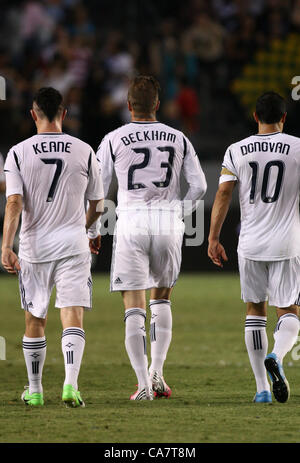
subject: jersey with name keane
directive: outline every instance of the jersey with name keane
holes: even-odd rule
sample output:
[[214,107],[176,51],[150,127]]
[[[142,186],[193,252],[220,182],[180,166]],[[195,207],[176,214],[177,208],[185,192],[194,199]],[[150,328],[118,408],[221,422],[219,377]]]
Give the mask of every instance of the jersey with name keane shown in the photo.
[[241,227],[239,239],[238,251],[241,256],[254,260],[267,261],[273,261],[289,259],[300,255],[300,230],[299,207],[300,179],[300,139],[281,132],[254,135],[233,144],[226,150],[221,173],[220,182],[232,180],[238,180],[241,215]]
[[107,195],[114,170],[118,181],[118,212],[136,208],[171,209],[181,209],[180,175],[182,170],[189,187],[185,200],[198,200],[203,196],[206,190],[206,180],[198,158],[192,145],[182,132],[157,121],[133,121],[107,134],[102,141],[97,152],[97,157],[100,162],[103,179],[105,198]]
[[79,139],[64,133],[41,133],[23,141],[10,149],[4,166],[7,187],[6,197],[17,194],[23,195],[22,220],[20,234],[19,256],[25,260],[35,263],[51,261],[79,254],[89,250],[85,227],[85,199],[92,200],[99,200],[104,198],[101,175],[99,175],[99,164],[91,147]]

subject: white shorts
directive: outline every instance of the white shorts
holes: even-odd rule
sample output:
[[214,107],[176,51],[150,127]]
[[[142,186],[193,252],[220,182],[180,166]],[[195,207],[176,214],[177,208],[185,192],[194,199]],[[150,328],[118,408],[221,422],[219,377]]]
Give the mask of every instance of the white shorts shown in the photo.
[[184,231],[184,223],[174,212],[166,211],[152,211],[124,212],[120,214],[115,228],[111,272],[111,291],[135,290],[164,287],[170,288],[174,286],[179,274],[181,263],[181,250]]
[[34,316],[40,318],[46,318],[51,295],[54,285],[56,288],[56,308],[63,308],[77,305],[86,309],[91,309],[92,305],[92,282],[90,269],[91,267],[91,255],[89,251],[81,254],[50,262],[40,263],[33,263],[20,259],[19,285],[22,308],[29,312]]
[[281,308],[289,307],[292,305],[300,305],[299,293],[300,293],[300,257],[279,261],[273,261],[269,262],[252,260],[238,256],[241,287],[241,296],[244,302],[250,302],[257,303],[269,300],[269,305]]

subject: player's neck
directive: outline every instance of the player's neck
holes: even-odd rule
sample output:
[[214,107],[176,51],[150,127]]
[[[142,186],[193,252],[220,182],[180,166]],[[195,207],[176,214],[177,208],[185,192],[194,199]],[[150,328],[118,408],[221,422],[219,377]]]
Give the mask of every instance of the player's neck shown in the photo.
[[133,113],[131,115],[131,121],[134,122],[155,122],[157,121],[156,116],[155,114],[143,115],[137,115]]
[[49,122],[45,122],[38,124],[37,125],[37,132],[38,134],[43,133],[61,133],[62,131],[62,126],[56,121],[55,121],[51,123]]
[[282,132],[283,128],[283,124],[279,122],[280,123],[270,124],[265,124],[259,123],[258,128],[258,134],[267,134],[279,132]]

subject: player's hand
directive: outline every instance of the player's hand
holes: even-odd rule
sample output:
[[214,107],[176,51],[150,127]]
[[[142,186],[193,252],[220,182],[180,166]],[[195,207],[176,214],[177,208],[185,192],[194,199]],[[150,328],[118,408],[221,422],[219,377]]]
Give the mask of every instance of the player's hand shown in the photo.
[[89,238],[89,247],[92,254],[94,254],[98,255],[101,247],[101,235],[98,235],[96,238],[92,239]]
[[2,264],[4,268],[8,273],[17,274],[21,269],[19,261],[17,256],[13,251],[13,250],[9,248],[6,248],[2,249]]
[[223,267],[223,261],[227,262],[228,260],[226,253],[224,248],[218,240],[210,240],[209,242],[208,251],[208,255],[214,264],[220,267]]

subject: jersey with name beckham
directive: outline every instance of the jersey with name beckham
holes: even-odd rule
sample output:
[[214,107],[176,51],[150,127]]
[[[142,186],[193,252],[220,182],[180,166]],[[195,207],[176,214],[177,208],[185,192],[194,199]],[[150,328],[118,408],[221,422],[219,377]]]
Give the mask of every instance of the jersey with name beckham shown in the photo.
[[107,194],[114,169],[118,180],[118,211],[138,208],[176,209],[181,199],[180,177],[181,171],[190,186],[200,187],[198,186],[206,181],[199,160],[191,143],[182,132],[157,121],[142,122],[134,121],[107,134],[102,141],[97,152],[97,157],[100,162],[103,177],[104,193]]

